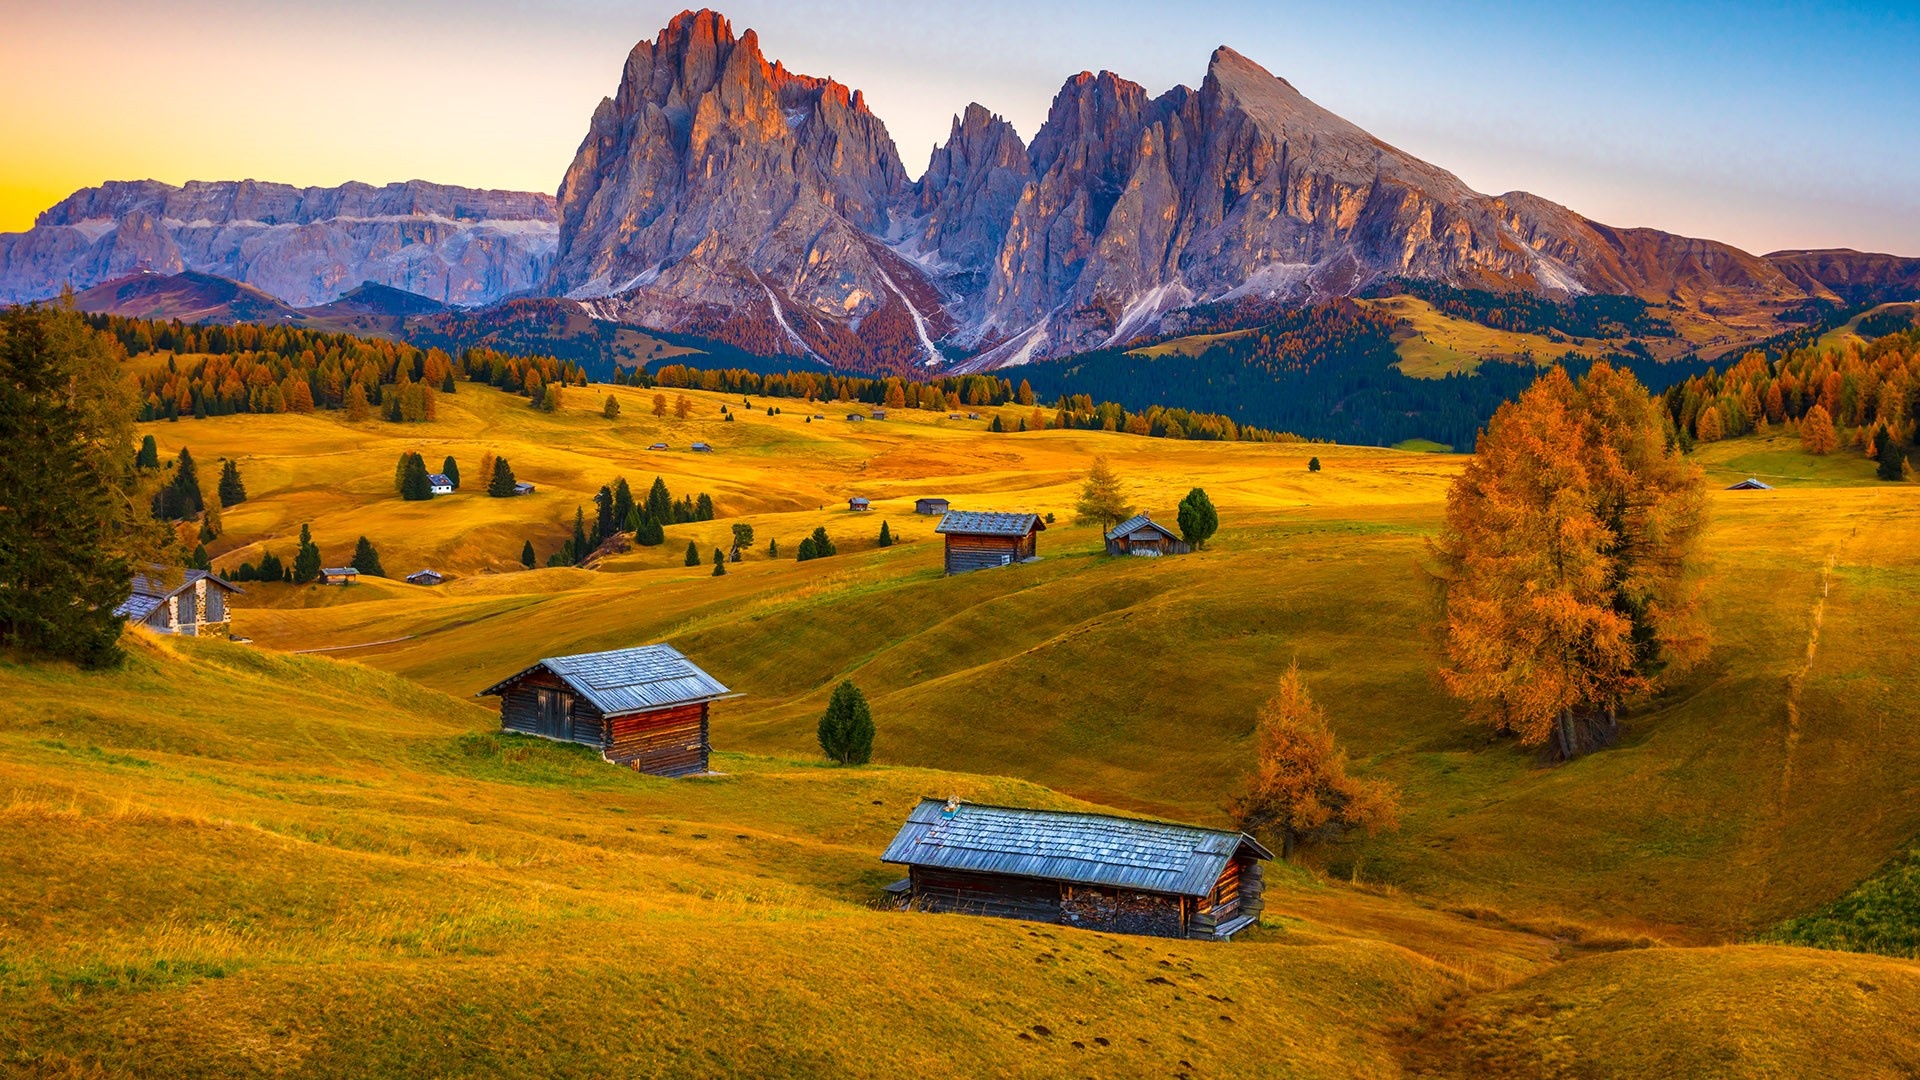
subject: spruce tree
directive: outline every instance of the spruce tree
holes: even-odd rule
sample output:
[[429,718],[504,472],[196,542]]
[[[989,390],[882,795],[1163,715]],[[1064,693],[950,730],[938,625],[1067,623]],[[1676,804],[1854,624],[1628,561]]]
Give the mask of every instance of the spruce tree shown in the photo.
[[703,492],[699,495],[694,508],[692,520],[698,522],[710,521],[714,519],[715,515],[714,505],[709,495]]
[[655,521],[664,525],[674,521],[674,504],[669,491],[663,480],[656,476],[648,492],[644,513]]
[[869,706],[862,692],[849,681],[843,681],[835,689],[817,728],[817,740],[828,759],[841,764],[862,765],[870,762],[875,729]]
[[507,459],[502,457],[495,460],[488,488],[488,496],[497,498],[510,497],[516,495],[516,478]]
[[620,527],[628,531],[635,531],[629,522],[636,508],[630,487],[624,477],[619,477],[613,486],[613,517]]
[[441,471],[448,479],[456,490],[460,487],[461,481],[459,469],[455,458],[451,455],[447,455],[444,460]]
[[537,557],[531,541],[527,540],[524,544],[520,559],[521,563],[528,569],[534,569],[537,564]]
[[1309,471],[1315,473],[1321,471],[1321,464],[1319,459],[1315,456],[1310,459],[1307,466]]
[[824,526],[816,528],[809,538],[813,546],[813,558],[824,558],[837,554],[837,549],[831,540]]
[[367,537],[361,535],[356,546],[351,565],[363,575],[375,577],[387,577],[377,552]]
[[749,524],[737,523],[731,526],[734,547],[743,549],[751,546],[754,542],[755,536],[753,527]]
[[582,508],[576,506],[576,514],[571,542],[573,555],[573,561],[575,565],[584,564],[592,549],[589,543],[585,528],[584,512]]
[[142,444],[135,459],[135,468],[146,469],[158,469],[160,465],[156,440],[152,434],[143,436]]
[[317,545],[313,542],[309,524],[302,524],[299,543],[292,567],[292,579],[295,584],[307,584],[319,577],[322,567],[321,555]]
[[778,558],[779,554],[779,550],[777,538],[770,539],[768,551],[769,558]]
[[723,576],[726,572],[725,565],[726,561],[725,557],[721,549],[715,548],[713,554],[714,576]]
[[685,557],[685,565],[688,567],[696,567],[701,565],[701,560],[698,552],[696,543],[690,539],[687,546]]
[[1879,479],[1889,481],[1900,481],[1903,477],[1902,467],[1905,458],[1904,454],[1896,444],[1891,432],[1883,428],[1878,436],[1876,459],[1877,465],[1876,474]]
[[893,540],[888,523],[883,521],[879,532],[878,541],[878,546],[884,548],[892,546]]
[[595,495],[593,500],[596,507],[595,536],[598,541],[610,537],[620,530],[621,520],[615,516],[615,496],[610,486],[603,486]]
[[1076,507],[1078,520],[1082,522],[1095,522],[1109,527],[1132,516],[1133,509],[1121,493],[1119,477],[1113,471],[1104,456],[1096,456],[1093,462]]
[[1219,527],[1218,514],[1209,497],[1203,489],[1196,487],[1178,504],[1177,513],[1178,525],[1184,541],[1195,549],[1202,548]]
[[433,498],[432,484],[422,457],[419,453],[408,454],[405,473],[402,484],[402,498],[407,501],[425,501]]
[[218,485],[219,502],[222,507],[231,507],[246,501],[247,495],[242,478],[237,467],[237,463],[232,459],[223,459],[222,473]]
[[801,562],[810,561],[818,557],[813,539],[809,536],[802,539],[797,548],[796,561]]

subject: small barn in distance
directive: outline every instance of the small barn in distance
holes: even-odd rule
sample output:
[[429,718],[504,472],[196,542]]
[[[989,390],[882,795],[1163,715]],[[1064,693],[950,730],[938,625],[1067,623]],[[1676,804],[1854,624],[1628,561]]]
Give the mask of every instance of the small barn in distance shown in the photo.
[[356,567],[321,568],[320,583],[324,585],[349,585],[357,582],[359,573]]
[[935,531],[945,537],[945,572],[949,575],[1008,565],[1037,557],[1037,533],[1047,528],[1038,515],[1028,513],[956,512],[944,514]]
[[870,500],[865,497],[857,496],[849,499],[848,502],[850,511],[866,511],[870,510]]
[[222,578],[204,570],[185,570],[180,585],[168,587],[162,579],[160,569],[156,567],[150,574],[134,574],[129,597],[114,609],[114,614],[159,633],[197,636],[213,631],[226,632],[230,623],[227,595],[241,593],[241,589]]
[[1063,924],[1105,931],[1222,941],[1257,921],[1262,908],[1263,862],[1272,852],[1244,833],[1089,813],[1026,809],[923,799],[883,854],[882,861],[907,866],[910,877],[888,889],[923,908]]
[[586,745],[598,749],[606,760],[658,776],[687,776],[709,771],[709,703],[735,695],[671,646],[653,645],[604,652],[547,658],[481,692],[481,696],[500,696],[502,730]]
[[944,515],[950,511],[950,501],[943,498],[918,498],[915,503],[915,513],[922,515]]
[[406,576],[405,581],[410,584],[425,586],[436,586],[444,583],[444,576],[437,571],[430,569],[422,569]]
[[1149,556],[1189,553],[1192,549],[1173,532],[1151,520],[1150,516],[1143,513],[1120,523],[1105,534],[1106,554]]
[[1751,477],[1728,486],[1727,490],[1772,490],[1772,486],[1760,481],[1756,478]]

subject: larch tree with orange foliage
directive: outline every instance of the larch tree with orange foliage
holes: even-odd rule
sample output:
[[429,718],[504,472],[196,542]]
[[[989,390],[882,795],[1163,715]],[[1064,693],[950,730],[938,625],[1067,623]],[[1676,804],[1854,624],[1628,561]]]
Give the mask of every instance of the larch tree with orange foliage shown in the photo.
[[1818,455],[1830,454],[1838,448],[1838,436],[1829,411],[1825,407],[1816,404],[1809,409],[1801,422],[1801,438],[1803,446],[1808,452]]
[[1683,457],[1657,405],[1632,375],[1597,362],[1578,387],[1558,367],[1542,376],[1516,401],[1501,406],[1479,438],[1475,456],[1449,491],[1445,525],[1431,546],[1433,578],[1441,601],[1441,680],[1451,694],[1471,704],[1476,718],[1564,760],[1609,744],[1617,737],[1619,706],[1660,689],[1664,678],[1700,659],[1708,645],[1693,557],[1708,516],[1702,471]]
[[1290,858],[1295,844],[1354,828],[1364,829],[1371,835],[1398,827],[1399,795],[1386,781],[1357,779],[1348,773],[1346,753],[1339,749],[1323,710],[1311,699],[1295,661],[1281,679],[1274,695],[1263,705],[1257,720],[1258,759],[1246,790],[1230,802],[1228,810],[1240,827],[1254,833],[1279,833],[1283,858]]

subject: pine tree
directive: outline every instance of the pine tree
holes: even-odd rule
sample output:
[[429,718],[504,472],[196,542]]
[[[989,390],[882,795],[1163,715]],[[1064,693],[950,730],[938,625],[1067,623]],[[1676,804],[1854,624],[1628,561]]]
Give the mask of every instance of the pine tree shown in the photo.
[[209,504],[202,513],[199,534],[201,542],[210,542],[219,537],[223,531],[219,510],[216,504]]
[[350,422],[361,422],[371,417],[371,405],[366,390],[362,384],[355,381],[348,390],[345,402],[347,418]]
[[1386,782],[1360,780],[1348,775],[1346,754],[1339,750],[1323,711],[1310,697],[1295,662],[1283,676],[1275,693],[1263,706],[1257,719],[1258,759],[1246,791],[1229,803],[1229,812],[1240,828],[1257,833],[1278,830],[1282,840],[1282,858],[1290,858],[1297,841],[1341,829],[1361,827],[1371,835],[1397,828],[1398,792]]
[[1321,463],[1317,456],[1309,458],[1308,467],[1308,471],[1315,473],[1321,471]]
[[753,527],[749,524],[737,523],[731,526],[734,547],[743,549],[751,546],[754,542],[755,536]]
[[701,565],[701,559],[695,542],[690,539],[686,548],[685,563],[686,567],[696,567]]
[[861,691],[849,681],[843,681],[835,689],[817,727],[817,741],[828,759],[839,764],[864,765],[870,761],[875,728],[868,703]]
[[498,498],[515,496],[516,492],[516,479],[509,462],[505,457],[495,459],[492,474],[488,489],[489,496]]
[[824,558],[837,554],[837,549],[824,526],[816,528],[809,538],[812,542],[815,558]]
[[411,453],[408,458],[402,485],[402,498],[407,501],[425,501],[433,498],[432,484],[422,456],[417,453]]
[[296,584],[307,584],[320,576],[322,561],[320,551],[312,539],[310,525],[302,523],[299,543],[292,566],[292,581]]
[[810,561],[818,557],[813,539],[809,536],[802,539],[798,546],[796,554],[796,562]]
[[203,542],[195,547],[188,561],[188,568],[206,571],[211,571],[210,557]]
[[1724,434],[1724,427],[1719,409],[1710,405],[1702,410],[1696,422],[1695,436],[1699,442],[1707,443],[1720,441]]
[[883,520],[878,537],[877,546],[884,548],[892,546],[893,540],[888,523]]
[[143,437],[141,445],[135,459],[135,467],[141,469],[158,469],[160,465],[156,441],[154,435],[148,434]]
[[594,539],[596,544],[612,536],[618,531],[621,523],[614,513],[615,497],[611,487],[604,484],[595,495],[593,500],[596,507],[596,519],[594,529]]
[[1076,506],[1077,519],[1083,523],[1098,523],[1109,527],[1129,518],[1133,512],[1133,506],[1122,497],[1118,475],[1113,472],[1104,455],[1095,457]]
[[583,508],[576,507],[576,514],[571,541],[572,559],[574,565],[583,565],[592,551],[586,532]]
[[614,395],[608,393],[603,408],[603,417],[609,420],[615,420],[620,416],[621,408]]
[[455,458],[451,455],[447,455],[444,459],[441,471],[448,479],[456,490],[460,487],[461,481],[459,469]]
[[637,531],[633,520],[636,508],[630,487],[624,477],[619,477],[613,487],[613,501],[612,516],[619,527],[629,532]]
[[715,514],[714,505],[709,495],[703,492],[699,495],[694,508],[692,520],[698,522],[714,520]]
[[645,514],[662,525],[674,522],[674,504],[668,488],[660,477],[656,476],[648,492],[645,508]]
[[1196,487],[1179,503],[1177,510],[1177,522],[1184,541],[1196,549],[1202,548],[1217,530],[1219,523],[1217,512],[1205,490]]
[[382,566],[377,552],[367,537],[361,536],[357,542],[351,565],[358,570],[361,575],[383,578],[387,576]]
[[236,463],[232,458],[223,459],[222,473],[218,485],[218,496],[221,507],[231,507],[247,501],[247,493]]
[[523,549],[520,556],[520,561],[525,568],[532,569],[537,566],[537,557],[530,539],[523,544]]
[[725,556],[721,549],[715,548],[713,552],[712,562],[716,569],[716,576],[726,573],[724,568],[726,561]]
[[1891,432],[1883,430],[1879,433],[1876,458],[1877,465],[1876,477],[1886,481],[1899,481],[1903,479],[1903,466],[1905,462],[1905,455],[1896,444]]
[[770,558],[779,558],[779,551],[777,538],[772,538],[769,542],[768,554]]
[[548,383],[534,400],[534,407],[541,411],[548,413],[557,413],[561,407],[560,389],[557,383]]

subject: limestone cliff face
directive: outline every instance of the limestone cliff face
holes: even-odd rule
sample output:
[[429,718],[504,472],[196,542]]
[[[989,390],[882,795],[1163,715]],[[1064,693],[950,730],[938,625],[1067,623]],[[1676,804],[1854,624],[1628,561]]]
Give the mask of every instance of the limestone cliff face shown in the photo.
[[164,274],[193,271],[235,279],[297,306],[322,305],[368,280],[454,304],[481,305],[541,284],[550,265],[557,231],[554,200],[541,194],[475,190],[415,181],[378,187],[355,182],[328,189],[255,182],[193,182],[181,187],[137,180],[83,189],[40,215],[32,231],[0,235],[0,302],[45,298],[69,284],[79,290],[145,269]]
[[753,30],[736,39],[727,20],[711,11],[682,13],[653,41],[640,43],[630,54],[616,94],[601,103],[559,191],[560,242],[549,291],[589,302],[604,314],[667,328],[719,334],[764,352],[813,353],[870,367],[933,360],[932,337],[951,331],[937,295],[913,265],[880,243],[911,187],[885,128],[859,94],[834,81],[798,75],[764,58]]
[[977,294],[1003,244],[1015,208],[1034,174],[1027,149],[1010,123],[975,102],[954,119],[947,144],[934,148],[927,170],[913,189],[910,209],[914,217],[908,249],[961,277],[961,295]]

